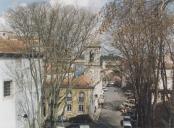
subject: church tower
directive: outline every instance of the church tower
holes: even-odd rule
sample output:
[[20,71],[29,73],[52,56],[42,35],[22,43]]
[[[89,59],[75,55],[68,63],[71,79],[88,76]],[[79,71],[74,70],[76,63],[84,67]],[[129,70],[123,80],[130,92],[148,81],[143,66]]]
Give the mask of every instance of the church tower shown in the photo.
[[91,77],[94,84],[96,84],[100,82],[101,80],[100,75],[101,77],[100,73],[101,69],[100,61],[101,53],[101,47],[99,43],[99,42],[95,43],[92,43],[88,46],[86,51],[85,54],[85,63],[86,69],[85,74],[90,76]]
[[95,118],[96,111],[98,111],[99,106],[99,102],[103,95],[102,85],[101,72],[101,66],[100,62],[101,54],[101,47],[99,42],[93,42],[95,43],[91,43],[87,48],[84,55],[85,55],[85,67],[86,67],[85,71],[85,75],[87,75],[90,79],[91,77],[92,83],[93,88],[94,86],[93,94],[90,107],[91,109],[90,108],[90,112]]

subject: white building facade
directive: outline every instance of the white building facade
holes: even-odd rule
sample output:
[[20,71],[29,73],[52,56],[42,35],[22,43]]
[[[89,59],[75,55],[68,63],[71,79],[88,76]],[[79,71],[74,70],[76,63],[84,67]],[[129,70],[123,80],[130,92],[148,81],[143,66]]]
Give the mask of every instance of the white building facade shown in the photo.
[[[20,128],[22,124],[21,124],[17,121],[21,119],[24,114],[23,112],[19,113],[18,112],[18,101],[19,101],[21,97],[20,96],[20,91],[17,86],[16,76],[13,75],[16,75],[12,73],[11,70],[14,70],[15,65],[22,59],[17,58],[19,59],[14,58],[2,57],[0,59],[0,96],[0,127],[5,128]],[[18,123],[19,124],[21,125],[19,127]]]
[[[16,52],[16,50],[13,50],[6,47],[2,48],[0,48],[0,128],[28,128],[29,122],[31,123],[33,118],[37,118],[33,116],[35,116],[37,112],[37,106],[39,102],[36,99],[37,95],[36,94],[36,90],[32,75],[31,74],[31,69],[30,71],[31,64],[28,58],[23,56],[21,53]],[[40,85],[40,81],[38,78],[36,84]],[[0,42],[2,45],[2,39]],[[40,89],[39,91],[39,97],[40,95]],[[4,46],[6,45],[5,43]]]
[[6,71],[7,71],[6,63],[11,63],[10,60],[6,59],[7,58],[3,59],[1,57],[0,62],[0,123],[0,127],[5,128],[17,128],[17,124],[16,111],[16,101],[15,90],[15,83],[13,79],[8,75],[7,75]]

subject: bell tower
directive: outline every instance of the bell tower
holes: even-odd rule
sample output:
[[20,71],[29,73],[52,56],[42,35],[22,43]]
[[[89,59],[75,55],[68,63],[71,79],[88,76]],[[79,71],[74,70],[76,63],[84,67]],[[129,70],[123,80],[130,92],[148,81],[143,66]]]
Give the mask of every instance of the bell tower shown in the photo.
[[101,81],[100,75],[101,67],[100,63],[101,51],[101,47],[99,43],[99,42],[95,43],[92,43],[88,46],[86,51],[85,54],[85,65],[87,68],[86,72],[84,73],[88,75],[92,78],[92,80],[94,83],[95,85],[96,83]]
[[94,42],[90,44],[86,49],[85,54],[84,52],[85,58],[85,68],[86,66],[85,72],[84,74],[88,76],[91,79],[92,83],[93,88],[94,86],[93,95],[91,101],[91,106],[90,104],[91,109],[92,110],[90,110],[94,117],[96,111],[98,110],[99,99],[101,98],[103,94],[102,90],[102,86],[101,71],[101,66],[100,62],[101,54],[101,47],[99,42]]

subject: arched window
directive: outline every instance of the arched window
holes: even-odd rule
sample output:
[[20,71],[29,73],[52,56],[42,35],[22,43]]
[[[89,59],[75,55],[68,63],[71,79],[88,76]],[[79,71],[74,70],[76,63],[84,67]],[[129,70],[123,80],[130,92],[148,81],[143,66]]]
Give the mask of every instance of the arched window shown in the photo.
[[80,92],[79,95],[79,102],[83,102],[82,103],[84,102],[85,94],[84,92]]
[[67,111],[70,111],[68,112],[72,111],[72,93],[70,91],[67,95]]
[[67,100],[68,102],[72,101],[72,93],[70,91],[67,95]]
[[84,112],[84,107],[85,93],[84,92],[80,92],[79,95],[79,112]]

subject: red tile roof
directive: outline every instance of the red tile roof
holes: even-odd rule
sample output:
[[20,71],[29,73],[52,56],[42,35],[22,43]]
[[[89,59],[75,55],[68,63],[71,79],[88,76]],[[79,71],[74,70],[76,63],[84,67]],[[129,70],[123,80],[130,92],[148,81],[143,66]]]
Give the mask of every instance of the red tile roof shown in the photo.
[[89,76],[83,75],[79,76],[81,77],[74,78],[71,80],[70,81],[68,85],[68,79],[64,80],[64,82],[62,87],[68,87],[69,84],[69,87],[76,88],[84,89],[88,89],[92,88],[90,89],[94,88],[92,85],[92,80]]
[[21,53],[24,49],[25,47],[23,42],[18,40],[10,40],[0,39],[0,53]]

